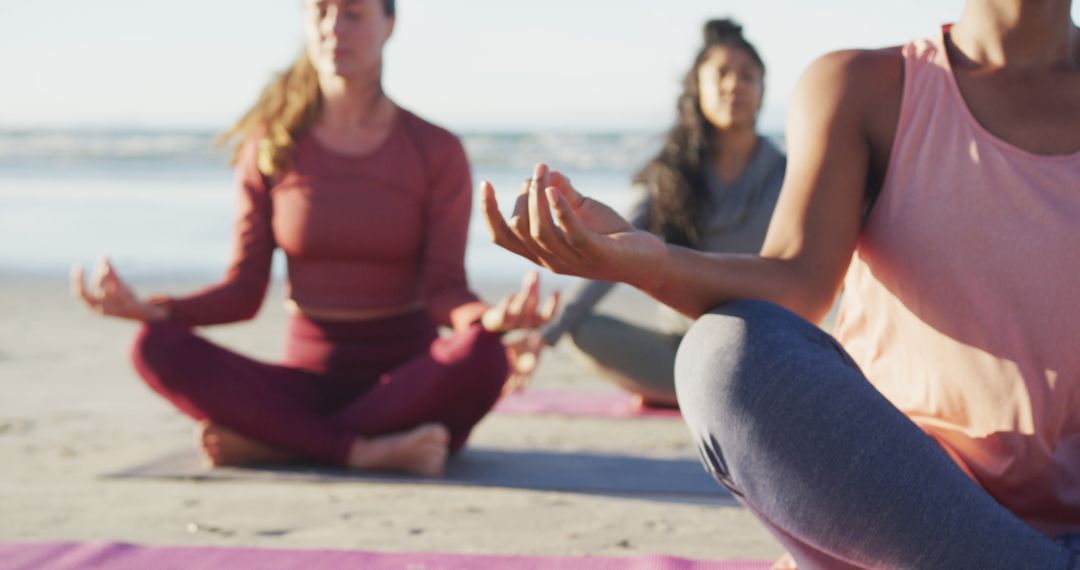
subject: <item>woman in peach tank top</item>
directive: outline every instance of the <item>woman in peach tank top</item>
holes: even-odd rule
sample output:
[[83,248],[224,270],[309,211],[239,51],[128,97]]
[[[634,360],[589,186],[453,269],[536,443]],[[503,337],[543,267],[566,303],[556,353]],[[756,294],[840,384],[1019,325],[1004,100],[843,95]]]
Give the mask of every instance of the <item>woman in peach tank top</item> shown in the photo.
[[[506,224],[488,188],[485,211],[497,243],[560,273],[630,283],[698,320],[683,342],[675,365],[679,403],[707,468],[790,549],[799,568],[1080,569],[1080,286],[1080,30],[1071,22],[1071,0],[968,0],[958,23],[903,47],[831,53],[812,64],[799,84],[788,127],[789,162],[784,187],[763,250],[755,256],[703,253],[662,243],[574,189],[565,177],[539,165],[534,186],[515,204],[516,224]],[[844,294],[835,340],[812,324],[823,318],[843,286]]]

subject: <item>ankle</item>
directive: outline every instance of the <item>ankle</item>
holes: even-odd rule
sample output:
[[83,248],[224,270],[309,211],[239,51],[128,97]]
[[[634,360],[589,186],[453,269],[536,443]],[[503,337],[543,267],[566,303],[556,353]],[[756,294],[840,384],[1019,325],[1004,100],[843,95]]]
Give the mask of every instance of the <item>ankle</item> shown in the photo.
[[347,461],[348,466],[362,468],[371,466],[376,460],[378,455],[375,448],[377,447],[371,438],[356,436],[348,448]]

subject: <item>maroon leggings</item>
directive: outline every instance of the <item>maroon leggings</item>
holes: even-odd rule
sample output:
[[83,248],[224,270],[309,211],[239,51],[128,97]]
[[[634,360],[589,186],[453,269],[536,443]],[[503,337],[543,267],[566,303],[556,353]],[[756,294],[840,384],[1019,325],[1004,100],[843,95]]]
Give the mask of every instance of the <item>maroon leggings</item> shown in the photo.
[[462,448],[471,430],[495,404],[508,373],[508,364],[499,336],[476,326],[441,339],[425,313],[419,313],[361,322],[320,322],[297,316],[290,321],[285,360],[279,365],[267,364],[240,355],[209,342],[183,326],[172,323],[155,323],[144,326],[134,343],[133,364],[148,385],[194,419],[211,421],[266,444],[324,463],[345,466],[351,444],[357,436],[373,436],[400,432],[431,421],[445,425],[451,433],[451,452]]

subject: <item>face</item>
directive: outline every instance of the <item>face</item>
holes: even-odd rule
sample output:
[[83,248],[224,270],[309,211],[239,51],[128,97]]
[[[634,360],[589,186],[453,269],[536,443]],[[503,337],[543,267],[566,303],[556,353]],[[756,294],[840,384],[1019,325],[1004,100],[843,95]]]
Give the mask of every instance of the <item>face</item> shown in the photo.
[[718,46],[712,48],[697,70],[700,95],[700,105],[706,119],[720,131],[738,127],[753,127],[761,105],[764,89],[763,71],[747,51],[738,47]]
[[373,74],[376,78],[380,70],[383,46],[393,32],[394,18],[385,15],[383,0],[305,0],[304,13],[306,46],[307,54],[320,76],[337,76],[347,79],[370,79]]

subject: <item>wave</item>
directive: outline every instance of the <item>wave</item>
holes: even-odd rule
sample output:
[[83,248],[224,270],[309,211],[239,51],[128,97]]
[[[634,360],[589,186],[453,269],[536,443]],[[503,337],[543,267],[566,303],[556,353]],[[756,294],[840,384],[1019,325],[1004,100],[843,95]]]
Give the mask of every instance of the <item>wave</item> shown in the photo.
[[219,156],[222,152],[212,145],[213,135],[208,133],[148,132],[74,132],[52,131],[10,131],[0,133],[0,158],[7,161],[57,158],[70,159],[147,159],[205,157]]
[[[60,161],[92,164],[100,162],[170,162],[197,163],[220,169],[227,162],[228,151],[212,143],[216,133],[189,131],[136,131],[114,130],[88,131],[38,130],[0,131],[0,163],[33,165]],[[492,169],[527,170],[538,161],[549,161],[563,169],[617,171],[630,171],[638,168],[659,149],[664,134],[656,132],[569,133],[561,132],[524,132],[520,133],[464,132],[462,138],[474,167]]]

